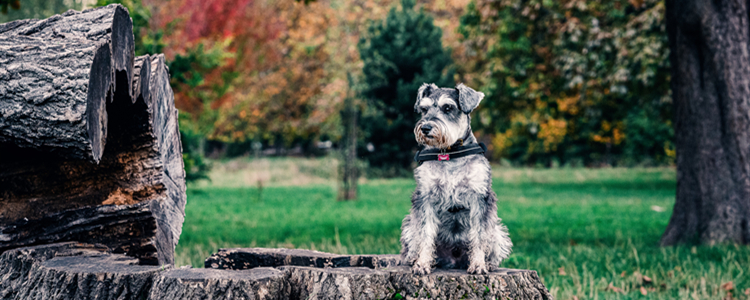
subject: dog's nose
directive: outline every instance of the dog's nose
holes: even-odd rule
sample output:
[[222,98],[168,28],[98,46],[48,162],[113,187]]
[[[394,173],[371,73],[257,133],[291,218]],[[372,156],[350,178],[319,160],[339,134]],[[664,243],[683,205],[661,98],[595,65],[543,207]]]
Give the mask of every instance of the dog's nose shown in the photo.
[[423,134],[428,135],[432,128],[432,126],[428,124],[425,124],[421,126],[420,129],[421,130]]

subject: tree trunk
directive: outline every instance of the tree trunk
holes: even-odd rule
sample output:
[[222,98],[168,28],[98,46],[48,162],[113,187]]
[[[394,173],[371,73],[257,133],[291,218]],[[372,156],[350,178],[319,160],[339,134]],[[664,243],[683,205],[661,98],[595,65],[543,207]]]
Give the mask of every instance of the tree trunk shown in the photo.
[[343,121],[345,134],[342,140],[342,153],[343,161],[340,167],[341,176],[338,200],[357,200],[359,174],[357,164],[357,113],[355,101],[352,97],[347,97],[344,101]]
[[129,96],[134,56],[134,44],[131,20],[126,9],[118,4],[79,12],[71,11],[43,20],[20,20],[0,25],[0,83],[0,136],[0,142],[11,143],[23,148],[32,148],[44,152],[53,152],[55,156],[98,163],[102,155],[107,135],[105,101],[113,98],[110,92],[121,92]]
[[743,1],[666,0],[666,19],[671,52],[672,77],[671,81],[672,95],[675,107],[675,132],[677,156],[677,190],[674,210],[668,226],[661,240],[662,245],[697,242],[711,244],[726,242],[735,243],[748,243],[750,239],[749,227],[750,209],[750,103],[750,25],[748,17],[748,3]]
[[[71,12],[42,21],[18,21],[0,26],[0,47],[11,47],[16,52],[2,52],[0,59],[10,59],[11,65],[0,64],[0,76],[11,78],[10,85],[1,85],[9,91],[0,93],[0,216],[0,252],[11,248],[60,241],[77,241],[103,244],[116,252],[123,252],[141,259],[141,263],[171,265],[174,261],[174,249],[180,236],[186,198],[181,144],[179,136],[177,112],[163,55],[127,58],[133,56],[132,31],[129,44],[118,44],[113,41],[86,44],[88,40],[77,37],[75,28],[86,28],[85,36],[93,36],[101,32],[123,31],[106,16],[130,20],[125,9],[117,4],[81,12]],[[97,143],[85,128],[90,116],[88,107],[97,106],[102,141]],[[61,43],[59,55],[53,58],[59,62],[51,62],[50,51],[27,52],[25,57],[17,56],[25,49],[55,49]],[[89,146],[98,144],[103,147],[99,157]],[[53,35],[36,37],[33,33],[52,31]],[[97,50],[99,54],[86,56],[89,48]],[[95,101],[87,95],[107,95]],[[36,90],[45,93],[43,99],[31,92]],[[64,120],[58,120],[57,115],[70,116]],[[24,35],[32,31],[32,39]],[[76,83],[76,76],[84,78]],[[97,62],[98,57],[107,58]]]

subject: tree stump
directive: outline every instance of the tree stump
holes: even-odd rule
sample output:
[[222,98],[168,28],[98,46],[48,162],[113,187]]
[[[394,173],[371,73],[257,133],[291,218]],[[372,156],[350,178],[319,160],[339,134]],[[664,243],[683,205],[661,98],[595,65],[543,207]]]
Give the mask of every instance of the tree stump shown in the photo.
[[152,278],[159,269],[158,267],[137,265],[138,260],[127,256],[109,253],[103,248],[88,244],[70,242],[16,249],[4,252],[0,257],[0,299],[144,299],[150,289]]
[[205,260],[205,268],[243,270],[261,267],[274,267],[287,272],[290,283],[292,299],[390,299],[399,295],[406,299],[553,299],[534,270],[499,269],[486,275],[470,275],[465,270],[449,269],[435,269],[431,274],[424,276],[414,275],[409,267],[400,265],[399,255],[339,255],[307,250],[291,249],[238,248],[234,249],[222,249]]
[[159,274],[155,279],[149,295],[149,299],[187,299],[234,299],[281,300],[290,299],[290,291],[289,284],[285,272],[271,268],[257,268],[252,270],[240,271],[205,269],[180,269],[167,271]]
[[141,263],[169,265],[174,263],[174,248],[180,237],[186,199],[183,165],[176,110],[163,55],[134,57],[132,23],[125,8],[118,4],[79,12],[71,11],[43,20],[22,20],[0,25],[0,80],[8,80],[0,88],[0,252],[12,248],[59,241],[77,241],[103,244],[116,252],[138,257]]
[[[8,250],[0,256],[0,299],[260,299],[422,299],[552,299],[535,271],[504,269],[485,275],[470,275],[464,270],[448,270],[438,269],[426,276],[413,275],[410,268],[403,266],[375,267],[330,266],[325,267],[282,265],[275,268],[261,267],[239,270],[164,268],[138,265],[135,259],[122,255],[109,253],[107,249],[88,244],[69,242]],[[298,263],[312,258],[335,257],[342,259],[347,256],[350,261],[362,261],[356,256],[337,255],[311,251],[284,249],[288,259],[281,262]],[[279,252],[283,249],[254,249],[259,253]]]

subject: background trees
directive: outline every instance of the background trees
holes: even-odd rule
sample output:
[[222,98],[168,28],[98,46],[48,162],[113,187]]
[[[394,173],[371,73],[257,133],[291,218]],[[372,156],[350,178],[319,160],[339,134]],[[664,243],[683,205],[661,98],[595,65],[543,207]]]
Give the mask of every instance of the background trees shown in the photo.
[[669,92],[669,69],[667,41],[664,24],[664,4],[660,1],[514,1],[479,1],[470,3],[459,28],[468,51],[457,62],[462,79],[481,88],[487,95],[479,109],[476,128],[488,134],[495,154],[523,164],[626,165],[647,161],[654,163],[668,163],[674,159],[671,123],[671,100]]
[[[99,0],[98,5],[119,1],[128,7],[134,20],[138,54],[166,52],[183,127],[191,131],[189,144],[195,145],[196,155],[224,146],[224,155],[240,155],[251,151],[252,142],[267,148],[285,149],[299,146],[306,155],[317,154],[316,141],[331,141],[338,148],[345,133],[342,115],[345,99],[350,99],[360,115],[359,157],[368,161],[371,167],[388,171],[375,174],[407,174],[416,145],[411,136],[412,116],[409,109],[418,85],[430,81],[446,87],[461,81],[488,94],[473,120],[479,138],[490,146],[494,161],[504,160],[516,165],[643,165],[672,164],[675,158],[673,138],[669,66],[664,2],[655,0],[559,1],[537,0],[454,0],[434,1],[354,0],[281,1],[259,0],[161,1],[145,0]],[[22,17],[8,2],[8,19]],[[374,145],[374,152],[366,151],[368,143]]]
[[361,39],[358,45],[360,56],[364,64],[362,96],[369,100],[369,110],[362,120],[361,125],[366,135],[365,139],[371,146],[360,151],[372,167],[390,169],[388,173],[395,174],[411,165],[416,145],[413,133],[413,126],[417,119],[413,107],[416,100],[415,91],[424,83],[434,83],[442,87],[454,87],[452,62],[449,52],[442,47],[442,30],[433,25],[433,19],[423,10],[415,11],[413,0],[403,0],[401,10],[392,7],[385,20],[372,22],[365,37]]

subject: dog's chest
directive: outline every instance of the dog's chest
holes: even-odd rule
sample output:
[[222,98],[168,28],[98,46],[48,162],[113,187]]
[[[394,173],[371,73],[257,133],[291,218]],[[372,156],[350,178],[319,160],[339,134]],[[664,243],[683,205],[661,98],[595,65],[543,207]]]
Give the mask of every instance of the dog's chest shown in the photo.
[[417,189],[421,195],[427,196],[432,204],[447,208],[458,205],[463,206],[471,205],[473,201],[483,197],[487,193],[491,183],[489,166],[486,160],[478,159],[471,159],[468,157],[447,161],[429,161],[425,162],[415,170],[415,178],[417,182]]

